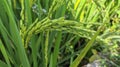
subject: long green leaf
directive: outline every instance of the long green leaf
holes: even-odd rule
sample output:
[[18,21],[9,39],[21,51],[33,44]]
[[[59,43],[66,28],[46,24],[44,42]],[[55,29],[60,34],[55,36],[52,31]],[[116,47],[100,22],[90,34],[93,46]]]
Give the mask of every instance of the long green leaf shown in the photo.
[[0,59],[0,67],[8,67],[8,65],[2,61]]
[[9,59],[5,48],[0,38],[0,49],[4,57],[6,62],[7,62],[8,66],[9,67],[11,67]]
[[93,37],[91,39],[87,44],[85,47],[78,56],[73,62],[70,66],[71,67],[77,67],[83,58],[84,58],[88,51],[90,49],[96,38],[100,32],[102,27],[100,27]]
[[7,13],[10,20],[9,25],[10,23],[10,30],[12,37],[14,41],[14,43],[18,51],[19,57],[20,55],[19,60],[20,58],[22,65],[23,63],[23,67],[30,67],[27,57],[25,51],[24,46],[23,46],[21,38],[18,30],[17,27],[14,17],[13,11],[12,10],[9,6],[9,5],[6,0],[2,0],[2,2]]
[[32,24],[32,17],[31,12],[31,8],[29,2],[30,4],[30,0],[25,0],[25,12],[26,16],[25,14],[27,25],[30,26],[28,25]]
[[62,38],[62,32],[58,32],[56,40],[54,47],[53,57],[53,61],[52,64],[53,62],[52,67],[56,67],[57,63],[58,56],[59,52],[60,45]]

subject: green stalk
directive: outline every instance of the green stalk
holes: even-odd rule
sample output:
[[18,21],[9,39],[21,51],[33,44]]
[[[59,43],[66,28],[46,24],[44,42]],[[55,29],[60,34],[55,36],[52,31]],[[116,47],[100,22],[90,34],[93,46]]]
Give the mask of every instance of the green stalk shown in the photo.
[[45,57],[45,67],[49,66],[48,65],[48,49],[49,37],[49,31],[47,31],[45,43],[44,53]]
[[57,35],[56,41],[54,47],[53,58],[52,67],[56,67],[57,65],[57,61],[59,53],[60,44],[62,39],[62,32],[58,32]]

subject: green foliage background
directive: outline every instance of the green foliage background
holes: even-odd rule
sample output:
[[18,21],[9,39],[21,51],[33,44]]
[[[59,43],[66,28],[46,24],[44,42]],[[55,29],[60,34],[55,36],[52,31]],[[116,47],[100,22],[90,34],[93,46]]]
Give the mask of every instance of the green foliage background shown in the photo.
[[99,64],[103,67],[105,66],[108,67],[119,67],[120,65],[120,51],[120,0],[0,0],[0,67],[81,67],[89,63],[93,63],[96,60],[100,60],[101,64]]

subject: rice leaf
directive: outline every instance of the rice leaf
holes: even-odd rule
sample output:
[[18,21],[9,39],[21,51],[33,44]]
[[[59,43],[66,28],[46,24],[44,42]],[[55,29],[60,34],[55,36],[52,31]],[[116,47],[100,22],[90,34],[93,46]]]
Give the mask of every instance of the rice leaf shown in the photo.
[[2,61],[0,59],[0,67],[8,67],[8,65]]
[[83,49],[79,55],[78,56],[73,62],[70,66],[71,67],[77,67],[83,58],[84,58],[88,51],[90,49],[96,38],[100,32],[102,27],[100,27],[91,39]]
[[[27,57],[25,51],[23,44],[22,46],[22,41],[18,30],[17,27],[14,17],[12,9],[9,7],[9,5],[6,0],[2,0],[2,2],[7,13],[10,20],[10,24],[9,22],[10,26],[10,32],[12,37],[14,41],[14,43],[18,51],[18,53],[20,56],[20,57],[19,60],[20,58],[22,65],[23,63],[23,67],[30,67]],[[22,54],[21,55],[21,53],[22,53]]]
[[57,60],[59,55],[59,51],[60,45],[62,38],[62,32],[58,32],[56,40],[54,47],[53,57],[52,61],[53,59],[52,66],[52,67],[56,67],[57,65]]
[[12,67],[11,66],[8,55],[7,54],[6,50],[0,38],[0,49],[4,57],[6,62],[7,62],[8,67]]

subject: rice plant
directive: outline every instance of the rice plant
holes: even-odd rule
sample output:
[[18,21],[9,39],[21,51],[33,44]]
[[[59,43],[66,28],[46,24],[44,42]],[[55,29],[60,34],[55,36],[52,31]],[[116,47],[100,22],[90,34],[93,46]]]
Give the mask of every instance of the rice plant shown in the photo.
[[120,0],[0,0],[0,67],[84,67],[88,67],[88,65],[93,65],[95,61],[98,61],[97,64],[102,67],[119,67],[120,65],[120,60],[119,62],[120,56],[120,47],[119,49],[120,43]]

